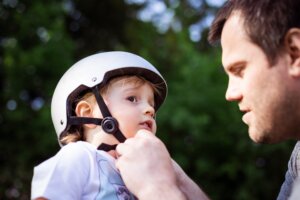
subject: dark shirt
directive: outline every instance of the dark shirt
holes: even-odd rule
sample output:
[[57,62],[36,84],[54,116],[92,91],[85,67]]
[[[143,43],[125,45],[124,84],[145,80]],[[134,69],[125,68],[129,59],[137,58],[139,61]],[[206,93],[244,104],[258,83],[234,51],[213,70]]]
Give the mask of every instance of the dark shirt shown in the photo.
[[288,163],[288,169],[285,175],[285,180],[281,187],[277,200],[287,200],[291,194],[292,189],[294,181],[298,176],[300,172],[300,141],[298,141],[295,146]]

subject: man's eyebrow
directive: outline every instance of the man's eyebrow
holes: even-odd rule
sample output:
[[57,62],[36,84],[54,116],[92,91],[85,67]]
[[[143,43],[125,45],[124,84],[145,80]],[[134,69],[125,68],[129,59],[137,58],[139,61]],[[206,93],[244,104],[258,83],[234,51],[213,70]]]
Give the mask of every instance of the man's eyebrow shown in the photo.
[[242,65],[243,65],[247,62],[245,61],[236,61],[238,62],[231,63],[226,67],[225,68],[222,64],[222,66],[226,74],[229,70],[230,71],[235,67]]

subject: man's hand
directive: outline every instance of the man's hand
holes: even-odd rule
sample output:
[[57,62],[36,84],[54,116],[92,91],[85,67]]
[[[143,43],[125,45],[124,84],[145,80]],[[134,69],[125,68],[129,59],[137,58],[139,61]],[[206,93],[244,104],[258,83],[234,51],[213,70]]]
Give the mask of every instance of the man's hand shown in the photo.
[[186,199],[178,187],[175,172],[170,155],[165,146],[161,141],[150,132],[145,130],[140,130],[134,138],[127,139],[124,143],[118,145],[116,149],[118,156],[119,156],[116,162],[116,165],[120,172],[125,184],[131,192],[137,196],[140,200],[153,199],[161,200],[166,199],[181,200]]

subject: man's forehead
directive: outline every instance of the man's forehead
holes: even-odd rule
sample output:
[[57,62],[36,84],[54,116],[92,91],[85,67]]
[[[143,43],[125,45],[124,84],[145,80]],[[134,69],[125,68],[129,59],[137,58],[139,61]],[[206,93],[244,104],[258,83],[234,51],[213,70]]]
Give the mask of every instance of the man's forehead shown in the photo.
[[236,54],[242,52],[246,50],[244,47],[250,40],[246,33],[244,28],[243,21],[239,12],[233,12],[224,25],[221,36],[222,58],[222,62],[225,68],[229,65],[240,56],[240,54]]

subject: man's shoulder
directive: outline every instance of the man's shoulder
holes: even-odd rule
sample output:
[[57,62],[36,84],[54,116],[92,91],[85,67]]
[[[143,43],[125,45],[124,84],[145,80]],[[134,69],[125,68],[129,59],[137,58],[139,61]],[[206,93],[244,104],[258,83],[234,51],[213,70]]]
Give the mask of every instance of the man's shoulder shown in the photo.
[[290,157],[288,164],[288,171],[290,174],[294,179],[297,178],[300,173],[300,141],[296,141],[298,142],[296,143]]

